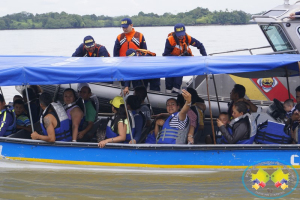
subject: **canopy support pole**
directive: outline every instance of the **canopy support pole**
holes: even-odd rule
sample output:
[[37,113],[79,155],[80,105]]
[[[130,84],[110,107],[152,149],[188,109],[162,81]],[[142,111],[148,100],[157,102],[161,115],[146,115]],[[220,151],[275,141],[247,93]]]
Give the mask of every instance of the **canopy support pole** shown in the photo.
[[5,99],[3,94],[2,87],[0,87],[0,90],[3,97],[5,103]]
[[219,114],[221,113],[219,100],[218,95],[218,94],[215,81],[214,74],[212,74],[213,81],[215,90],[216,97],[218,106]]
[[131,140],[132,145],[133,143],[133,138],[132,131],[130,123],[130,119],[129,119],[127,107],[124,94],[123,91],[122,85],[120,81],[119,83],[120,83],[121,92],[124,103],[124,106],[126,111],[126,115],[128,122],[129,129]]
[[[290,90],[289,79],[287,67],[285,67],[286,74],[286,78],[288,90],[288,95],[289,99],[291,99]],[[298,63],[299,63],[299,62],[298,61]]]
[[60,88],[61,85],[60,84],[56,87],[56,91],[55,89],[53,100],[54,102],[57,101],[57,98]]
[[213,120],[211,105],[209,93],[208,82],[208,75],[206,75],[206,79],[207,91],[208,100],[209,104],[209,108],[210,114],[211,122],[213,137],[214,144],[216,144],[215,135]]
[[28,106],[30,121],[31,125],[32,133],[34,132],[34,128],[33,123],[31,109],[30,104],[30,100],[28,94],[28,88],[29,87],[25,86],[26,95]]
[[[151,115],[155,115],[154,114],[150,101],[148,95],[148,91],[146,94],[146,95],[148,103],[149,103]],[[147,87],[145,85],[143,80],[141,80],[143,85],[146,89],[146,91],[147,91]]]

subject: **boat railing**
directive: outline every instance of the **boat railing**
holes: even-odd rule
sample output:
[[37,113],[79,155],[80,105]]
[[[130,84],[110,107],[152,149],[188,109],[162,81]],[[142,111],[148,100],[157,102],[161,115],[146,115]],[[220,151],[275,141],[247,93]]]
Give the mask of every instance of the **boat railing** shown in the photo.
[[[269,48],[271,48],[271,46],[264,46],[260,47],[250,48],[241,49],[226,51],[222,52],[218,52],[209,54],[210,56],[222,54],[233,53],[238,52],[249,51],[250,54],[253,55],[253,52],[251,51],[255,50]],[[270,53],[268,54],[273,54],[274,52]]]

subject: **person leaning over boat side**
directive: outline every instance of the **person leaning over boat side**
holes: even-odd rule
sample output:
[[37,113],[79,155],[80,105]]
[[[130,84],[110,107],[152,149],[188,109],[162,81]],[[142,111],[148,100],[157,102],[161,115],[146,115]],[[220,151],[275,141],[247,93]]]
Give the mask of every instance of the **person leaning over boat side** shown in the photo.
[[121,26],[123,30],[123,33],[119,34],[115,42],[113,56],[116,57],[122,57],[126,56],[126,51],[131,48],[136,50],[137,49],[147,49],[147,47],[145,39],[143,34],[139,32],[136,32],[133,26],[132,20],[129,18],[125,18],[121,20]]
[[250,121],[250,115],[248,111],[247,103],[240,101],[236,102],[235,102],[232,108],[232,114],[234,118],[230,123],[231,130],[227,128],[220,119],[217,119],[217,125],[222,134],[222,140],[221,138],[222,143],[229,144],[253,144],[254,140],[254,136],[250,137],[252,131]]
[[246,93],[246,90],[244,86],[239,84],[235,84],[233,89],[232,90],[230,94],[230,98],[231,102],[228,105],[228,112],[230,119],[231,120],[233,116],[232,113],[232,108],[234,104],[235,103],[239,101],[245,102],[251,112],[257,112],[257,106],[253,104],[250,100],[245,99],[244,97]]
[[76,106],[76,96],[75,92],[72,88],[68,88],[64,90],[63,95],[64,102],[66,106],[65,109],[69,119],[71,121],[72,133],[72,140],[74,143],[77,139],[78,134],[80,125],[82,121],[84,115],[82,110],[81,109],[77,104]]
[[92,128],[97,118],[97,113],[95,105],[93,105],[91,98],[90,98],[92,94],[91,89],[88,84],[82,84],[82,85],[79,89],[78,87],[79,93],[79,95],[84,101],[86,111],[85,112],[85,122],[88,124],[78,133],[77,140],[77,141],[82,142],[86,142],[92,139],[94,133],[89,131],[92,129]]
[[43,135],[38,134],[36,131],[31,134],[31,138],[35,140],[42,140],[47,142],[64,141],[71,141],[72,139],[70,126],[70,122],[66,113],[64,109],[60,103],[54,103],[50,94],[45,92],[44,92],[40,95],[39,99],[41,108],[42,108],[43,112],[40,118],[40,123],[43,133]]
[[129,126],[128,125],[128,121],[126,117],[126,111],[123,98],[119,96],[116,96],[113,100],[109,101],[112,106],[112,112],[115,114],[109,122],[108,122],[106,130],[106,138],[108,138],[104,140],[99,142],[98,146],[101,148],[106,147],[104,146],[108,143],[120,143],[125,141],[126,139],[126,135],[130,134]]
[[138,111],[141,111],[144,115],[146,118],[146,127],[148,127],[150,126],[152,121],[151,120],[151,116],[150,105],[145,103],[145,100],[147,96],[147,89],[143,86],[139,86],[134,88],[134,94],[132,95],[135,95],[139,97],[141,101],[141,105]]
[[84,38],[83,43],[79,45],[79,46],[72,55],[72,57],[110,57],[110,55],[105,47],[105,46],[95,43],[94,39],[93,37],[89,35]]
[[[207,56],[206,50],[205,49],[202,43],[187,34],[186,35],[186,30],[184,24],[179,23],[174,26],[174,32],[170,33],[167,38],[164,51],[163,56],[193,56],[192,52],[190,48],[190,45],[198,48],[202,56]],[[173,92],[174,93],[179,93],[182,82],[182,78],[184,77],[173,77],[171,78],[167,78],[165,79],[166,87],[166,91],[169,93]]]
[[[186,144],[187,136],[189,129],[189,119],[187,115],[187,113],[191,106],[191,96],[189,92],[183,89],[182,91],[182,95],[186,101],[179,113],[179,106],[177,103],[176,99],[172,98],[168,99],[166,103],[167,108],[166,109],[170,116],[165,120],[161,119],[156,120],[155,128],[154,132],[157,139],[158,139],[157,143],[160,144]],[[159,133],[159,127],[162,127],[162,129]]]
[[2,94],[0,94],[0,137],[7,136],[11,134],[16,131],[16,118],[14,110],[12,106],[6,106],[6,104],[4,98]]

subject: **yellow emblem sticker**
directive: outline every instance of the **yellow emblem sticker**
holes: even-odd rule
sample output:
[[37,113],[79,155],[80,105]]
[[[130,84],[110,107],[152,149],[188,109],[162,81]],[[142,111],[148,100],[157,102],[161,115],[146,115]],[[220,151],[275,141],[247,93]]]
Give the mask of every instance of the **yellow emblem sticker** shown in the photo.
[[86,40],[85,43],[88,43],[93,42],[93,39],[89,39],[91,40]]
[[127,20],[125,21],[121,21],[121,24],[127,24]]
[[182,27],[180,28],[176,28],[176,32],[183,31],[184,31],[184,28]]

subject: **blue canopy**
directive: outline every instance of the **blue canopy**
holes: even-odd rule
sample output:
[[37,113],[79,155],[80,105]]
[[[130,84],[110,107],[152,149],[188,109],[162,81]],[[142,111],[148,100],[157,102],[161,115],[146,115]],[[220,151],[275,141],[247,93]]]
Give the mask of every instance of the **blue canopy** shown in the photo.
[[[286,54],[284,55],[267,55],[245,56],[220,56],[198,57],[118,57],[100,58],[44,56],[0,56],[0,86],[19,85],[27,84],[32,85],[65,84],[70,83],[93,82],[104,82],[126,80],[134,80],[167,77],[172,77],[211,74],[235,74],[246,77],[279,76],[286,76],[286,68],[290,76],[299,75],[299,70],[298,61],[300,61],[300,55],[292,54]],[[262,72],[267,71],[267,73]]]

